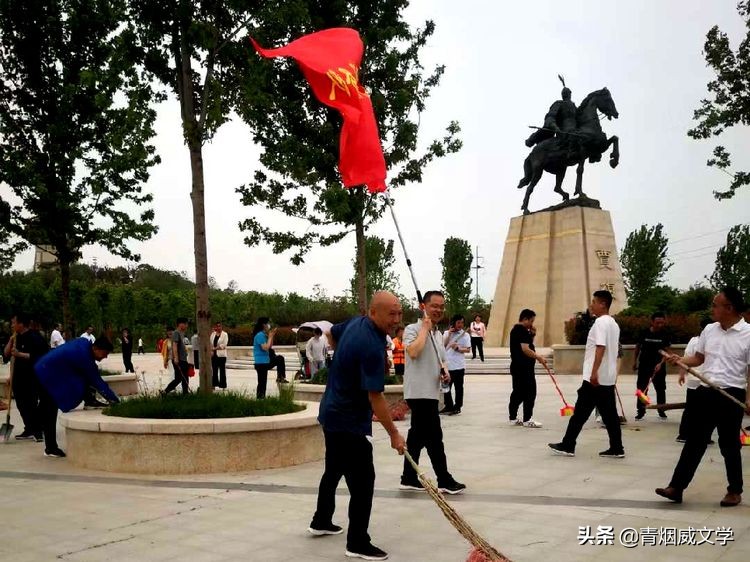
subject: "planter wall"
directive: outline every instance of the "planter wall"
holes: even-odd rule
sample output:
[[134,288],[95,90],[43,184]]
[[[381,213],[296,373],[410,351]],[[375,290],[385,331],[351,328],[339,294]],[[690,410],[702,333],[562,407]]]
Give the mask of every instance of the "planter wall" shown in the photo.
[[[555,373],[563,375],[572,374],[581,375],[585,351],[585,346],[581,345],[552,345],[553,357]],[[623,356],[619,361],[619,374],[634,374],[633,368],[633,362],[635,345],[630,344],[628,345],[623,345]],[[673,350],[680,354],[684,352],[685,344],[672,345]],[[668,373],[670,369],[675,370],[668,366]]]
[[323,459],[324,453],[323,434],[317,422],[318,403],[306,402],[304,411],[276,416],[241,418],[184,420],[138,419],[107,416],[96,410],[78,410],[64,414],[59,418],[66,432],[66,450],[69,462],[76,467],[102,471],[147,474],[188,474],[234,472],[290,466]]
[[[295,383],[294,388],[294,397],[296,401],[311,401],[319,403],[325,390],[325,385],[302,383]],[[384,393],[388,405],[392,406],[403,400],[403,385],[386,385]]]

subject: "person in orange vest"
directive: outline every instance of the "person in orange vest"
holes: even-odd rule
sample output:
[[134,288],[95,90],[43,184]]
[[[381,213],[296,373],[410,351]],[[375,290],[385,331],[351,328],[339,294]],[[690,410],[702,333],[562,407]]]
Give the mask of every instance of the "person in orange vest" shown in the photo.
[[395,373],[395,375],[403,378],[405,365],[404,345],[402,339],[403,337],[404,327],[399,325],[396,330],[396,334],[392,341],[393,348],[392,349],[392,356]]

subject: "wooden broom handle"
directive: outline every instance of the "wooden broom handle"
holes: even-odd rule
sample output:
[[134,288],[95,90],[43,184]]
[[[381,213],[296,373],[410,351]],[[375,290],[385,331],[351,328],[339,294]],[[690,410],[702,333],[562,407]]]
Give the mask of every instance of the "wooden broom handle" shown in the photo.
[[[747,410],[747,405],[730,394],[708,379],[699,372],[677,359],[676,364],[700,380],[707,385],[716,390],[730,400],[740,406],[743,410]],[[663,350],[659,350],[660,354],[667,358],[672,357]]]

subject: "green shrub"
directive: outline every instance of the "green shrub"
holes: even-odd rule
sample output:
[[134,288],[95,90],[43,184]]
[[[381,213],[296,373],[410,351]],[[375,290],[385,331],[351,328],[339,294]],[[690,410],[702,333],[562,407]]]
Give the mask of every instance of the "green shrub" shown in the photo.
[[291,328],[287,327],[280,327],[276,329],[274,337],[274,345],[295,345],[297,337],[295,332]]
[[284,414],[301,411],[305,407],[293,402],[293,388],[281,388],[279,397],[269,397],[262,399],[249,398],[246,394],[238,392],[215,393],[207,395],[195,393],[184,395],[171,394],[167,395],[142,395],[124,400],[103,410],[104,415],[133,418],[177,419],[202,419],[267,416]]
[[[667,328],[672,344],[685,344],[694,336],[700,334],[700,323],[701,315],[697,314],[685,315],[667,315]],[[636,316],[628,314],[618,314],[614,317],[620,328],[620,343],[624,345],[637,343],[642,331],[650,326],[650,315],[644,315]],[[587,313],[579,313],[574,317],[565,322],[565,333],[566,339],[570,345],[585,345],[590,327],[593,323],[593,318]]]

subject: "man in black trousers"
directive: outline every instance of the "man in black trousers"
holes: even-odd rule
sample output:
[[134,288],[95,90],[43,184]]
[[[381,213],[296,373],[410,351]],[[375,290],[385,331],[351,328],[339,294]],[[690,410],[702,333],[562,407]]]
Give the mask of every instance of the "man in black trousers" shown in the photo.
[[[666,315],[662,312],[655,312],[651,317],[651,324],[641,334],[635,348],[633,369],[637,374],[637,389],[647,394],[649,385],[652,385],[656,393],[656,404],[666,404],[666,360],[658,351],[662,350],[669,351],[670,342],[666,327]],[[639,421],[643,419],[646,412],[645,404],[636,397],[637,412],[635,420]],[[662,410],[658,410],[658,414],[661,421],[666,421],[668,415]]]
[[750,326],[741,315],[746,309],[742,293],[734,287],[725,287],[715,297],[712,304],[712,316],[715,321],[703,330],[693,355],[681,358],[672,354],[667,361],[675,364],[678,359],[691,368],[701,366],[703,376],[741,402],[745,402],[745,411],[716,390],[702,383],[694,392],[690,406],[692,413],[698,414],[691,420],[687,438],[669,484],[666,488],[656,488],[655,493],[676,503],[682,503],[683,491],[689,485],[701,461],[713,430],[717,428],[719,448],[725,463],[728,485],[720,506],[731,507],[740,504],[743,485],[741,446],[739,437],[744,412],[750,413],[750,400],[747,396],[747,387],[750,380]]

